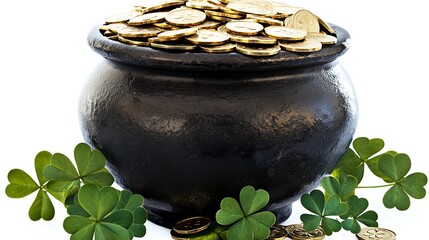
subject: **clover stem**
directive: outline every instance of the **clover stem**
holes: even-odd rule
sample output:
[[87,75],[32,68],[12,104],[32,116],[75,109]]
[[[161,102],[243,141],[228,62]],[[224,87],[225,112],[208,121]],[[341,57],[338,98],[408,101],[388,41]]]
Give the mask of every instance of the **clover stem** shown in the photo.
[[362,189],[375,188],[379,188],[392,186],[396,183],[392,183],[390,184],[383,185],[373,186],[359,186],[355,188],[357,189]]

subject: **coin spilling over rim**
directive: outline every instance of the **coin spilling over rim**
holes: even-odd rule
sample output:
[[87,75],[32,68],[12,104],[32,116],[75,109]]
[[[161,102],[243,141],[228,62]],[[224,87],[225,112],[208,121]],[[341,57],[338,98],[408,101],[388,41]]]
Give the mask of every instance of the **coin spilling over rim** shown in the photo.
[[298,52],[303,54],[318,51],[325,47],[337,44],[337,39],[334,29],[317,15],[299,6],[291,6],[276,0],[158,0],[154,1],[146,1],[138,6],[134,6],[133,11],[121,13],[107,17],[99,29],[102,34],[110,40],[141,47],[150,47],[155,49],[171,51],[189,51],[209,53],[227,53],[236,52],[246,55],[258,57],[266,57],[275,55],[282,51]]

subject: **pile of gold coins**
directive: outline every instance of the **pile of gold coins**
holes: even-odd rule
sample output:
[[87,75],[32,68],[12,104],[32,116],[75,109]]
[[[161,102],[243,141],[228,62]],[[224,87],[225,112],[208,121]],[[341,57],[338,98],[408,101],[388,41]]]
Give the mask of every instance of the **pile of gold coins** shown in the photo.
[[[270,228],[270,235],[266,240],[283,240],[287,238],[293,240],[321,240],[325,238],[325,235],[321,227],[316,228],[314,231],[310,232],[305,231],[302,224],[292,224],[287,226],[281,225],[275,225]],[[181,220],[175,224],[170,233],[173,240],[188,240],[192,239],[192,234],[201,233],[210,227],[211,222],[210,218],[199,216]],[[360,240],[371,240],[375,239],[382,240],[396,240],[396,234],[392,231],[387,229],[376,227],[365,227],[355,236]]]
[[311,12],[303,8],[289,5],[278,0],[269,1],[265,0],[168,0],[160,2],[147,1],[141,6],[135,6],[132,11],[111,16],[105,19],[105,23],[100,26],[101,33],[110,39],[133,45],[173,51],[201,51],[211,53],[226,53],[236,51],[246,55],[255,56],[270,56],[278,54],[282,50],[296,52],[312,52],[319,51],[323,46],[335,44],[337,40],[335,32],[327,23]]
[[[281,225],[275,225],[270,228],[270,235],[266,240],[282,240],[288,238],[295,240],[322,240],[325,236],[322,229],[318,228],[310,233],[304,230],[302,224],[293,224],[285,226]],[[211,221],[209,218],[203,217],[193,217],[184,219],[176,223],[170,233],[172,238],[176,240],[187,240],[192,239],[192,234],[200,233],[209,228]]]

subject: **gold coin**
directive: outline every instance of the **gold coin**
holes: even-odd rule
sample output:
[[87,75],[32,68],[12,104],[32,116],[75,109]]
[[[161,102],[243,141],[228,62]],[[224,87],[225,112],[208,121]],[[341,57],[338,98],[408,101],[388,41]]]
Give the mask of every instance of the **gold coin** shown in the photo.
[[130,19],[138,16],[142,14],[138,12],[128,12],[124,13],[116,14],[105,19],[105,23],[107,24],[116,23],[125,23],[129,21]]
[[222,23],[220,22],[207,20],[203,23],[198,25],[193,26],[193,28],[204,29],[214,29],[218,27]]
[[361,229],[360,233],[356,235],[359,240],[396,240],[396,234],[392,231],[387,229],[375,227],[366,227]]
[[149,37],[147,41],[150,43],[154,43],[167,42],[171,42],[178,41],[182,38],[170,39],[161,39],[157,37],[151,37],[150,39]]
[[250,19],[256,19],[258,23],[266,24],[270,25],[283,26],[284,24],[284,22],[282,21],[267,17],[265,17],[257,15],[251,14],[247,14],[246,17]]
[[282,240],[286,238],[287,236],[287,232],[283,227],[278,225],[275,225],[270,228],[270,234],[267,240]]
[[264,31],[267,35],[268,36],[279,40],[296,41],[303,40],[307,34],[308,33],[302,30],[299,30],[283,26],[267,26]]
[[158,43],[153,42],[149,45],[154,48],[167,50],[182,51],[189,51],[194,50],[197,46],[193,44],[184,43],[178,42],[180,43],[174,42],[172,42]]
[[240,21],[242,20],[238,21],[232,21],[227,23],[226,26],[227,31],[234,34],[247,35],[256,35],[264,29],[263,25],[260,24],[256,22]]
[[183,27],[189,26],[198,25],[204,22],[206,18],[206,14],[204,12],[194,9],[189,9],[185,8],[183,9],[179,9],[171,12],[167,14],[165,18],[168,23],[172,25]]
[[116,34],[118,33],[118,31],[127,27],[129,26],[125,23],[114,23],[112,24],[108,24],[107,27],[108,30]]
[[198,32],[198,28],[183,28],[185,29],[172,30],[163,32],[157,35],[158,38],[162,40],[168,40],[177,39],[183,37],[194,35]]
[[230,34],[229,32],[230,37],[230,41],[238,43],[253,44],[259,44],[266,45],[264,44],[270,45],[277,44],[277,40],[276,39],[264,36],[246,36]]
[[187,235],[180,234],[176,232],[173,229],[172,231],[171,229],[170,234],[172,238],[172,239],[177,240],[190,240],[190,235],[186,234]]
[[337,40],[337,38],[333,36],[319,33],[309,33],[305,38],[305,39],[310,40],[316,41],[321,43],[323,45],[329,45],[336,44]]
[[319,23],[321,28],[322,28],[332,35],[336,36],[335,30],[333,29],[332,28],[329,24],[324,21],[319,17],[317,15],[313,14],[317,19]]
[[246,13],[262,15],[267,16],[275,14],[276,12],[273,6],[268,1],[258,0],[260,1],[248,0],[244,0],[239,1],[236,1],[228,3],[227,7],[231,9],[239,12]]
[[293,28],[293,18],[294,17],[290,16],[284,19],[284,26],[288,27]]
[[222,12],[207,10],[205,12],[207,16],[218,16],[230,18],[235,19],[241,19],[245,18],[245,15],[239,14],[234,14]]
[[118,35],[108,30],[104,32],[103,35],[107,37],[112,36]]
[[140,38],[144,38],[156,36],[161,32],[162,32],[162,29],[152,26],[144,27],[140,27],[128,26],[128,27],[118,30],[118,34],[123,37]]
[[218,0],[208,0],[206,1],[212,4],[216,5],[220,7],[220,6],[224,6],[225,5]]
[[182,234],[192,234],[200,232],[208,228],[211,222],[210,218],[197,216],[199,217],[193,217],[182,220],[174,224],[173,228],[177,233]]
[[297,52],[313,52],[318,51],[322,49],[322,44],[319,42],[311,40],[303,40],[305,41],[296,42],[292,42],[280,41],[279,43],[280,47],[288,51]]
[[306,10],[298,10],[293,16],[293,21],[292,26],[293,28],[302,30],[306,31],[310,33],[319,33],[320,31],[320,26],[318,21],[316,17],[310,12]]
[[305,231],[302,224],[293,224],[284,227],[288,234],[288,237],[294,240],[320,240],[324,238],[325,236],[323,231],[321,227],[316,228],[316,229],[311,232],[309,232]]
[[156,10],[162,9],[175,6],[179,6],[185,4],[186,1],[184,0],[174,0],[160,1],[156,1],[150,0],[152,1],[144,1],[145,4],[148,4],[143,6],[138,6],[141,13],[145,13],[152,12]]
[[221,8],[218,6],[205,1],[199,0],[200,1],[194,0],[189,0],[186,4],[187,7],[199,9],[204,10],[218,10]]
[[220,6],[220,10],[225,13],[233,14],[237,15],[241,15],[244,13],[237,11],[233,10],[225,6]]
[[197,45],[210,45],[212,46],[217,45],[221,45],[229,41],[229,35],[225,33],[212,29],[200,29],[195,35],[188,37],[185,38],[187,41]]
[[281,50],[281,48],[280,47],[276,45],[268,47],[264,47],[248,45],[238,44],[236,46],[236,50],[241,53],[246,55],[253,56],[270,56],[278,54]]
[[236,19],[225,17],[213,15],[207,15],[207,17],[213,20],[219,21],[222,22],[230,22],[236,20]]
[[132,18],[128,21],[128,25],[135,26],[150,24],[164,21],[165,17],[167,14],[167,12],[154,12],[152,13],[148,13]]
[[232,43],[228,43],[224,44],[215,46],[198,46],[200,47],[202,51],[210,53],[226,53],[234,51],[236,47],[236,44]]
[[291,6],[282,2],[271,2],[273,6],[277,13],[280,13],[286,16],[286,17],[294,14],[298,11],[303,9],[304,8],[300,7]]
[[147,41],[147,38],[143,38],[141,39],[137,38],[133,39],[124,38],[124,37],[119,35],[118,38],[119,41],[127,44],[140,46],[144,46],[148,47],[150,46],[150,42]]
[[174,30],[179,29],[178,27],[171,25],[165,22],[160,22],[156,23],[153,23],[154,26],[164,29],[170,29]]

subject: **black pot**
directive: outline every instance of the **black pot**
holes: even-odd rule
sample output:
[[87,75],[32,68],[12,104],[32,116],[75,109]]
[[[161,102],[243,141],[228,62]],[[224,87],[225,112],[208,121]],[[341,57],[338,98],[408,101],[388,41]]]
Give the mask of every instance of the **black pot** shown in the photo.
[[91,76],[81,96],[79,109],[82,132],[86,141],[103,152],[108,160],[108,166],[120,186],[143,195],[150,220],[157,224],[170,227],[173,222],[185,217],[199,215],[213,216],[220,207],[220,200],[227,196],[237,197],[241,188],[248,185],[267,190],[270,194],[270,201],[267,209],[276,213],[278,223],[290,217],[292,202],[318,185],[321,177],[332,170],[351,142],[357,123],[357,103],[352,84],[337,59],[348,50],[350,40],[348,32],[337,26],[333,26],[338,36],[338,43],[314,53],[295,53],[283,51],[279,54],[271,57],[250,57],[238,53],[212,54],[198,52],[176,53],[122,44],[103,37],[96,26],[90,33],[88,39],[90,47],[105,58]]

